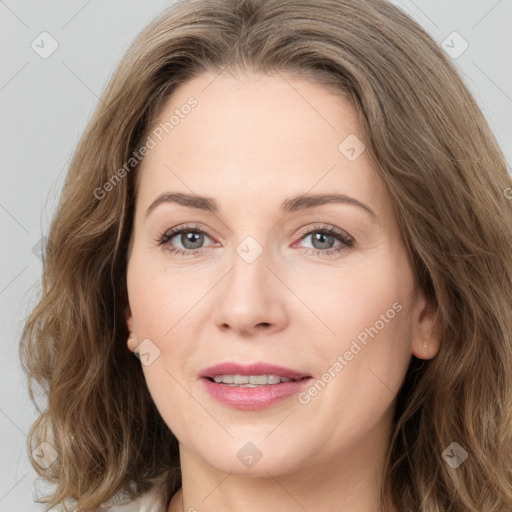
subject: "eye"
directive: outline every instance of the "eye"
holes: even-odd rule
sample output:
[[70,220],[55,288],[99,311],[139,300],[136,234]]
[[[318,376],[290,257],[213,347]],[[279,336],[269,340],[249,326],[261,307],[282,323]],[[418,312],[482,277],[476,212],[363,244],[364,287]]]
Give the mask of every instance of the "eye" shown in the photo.
[[[338,229],[331,226],[317,226],[303,234],[301,241],[310,239],[311,243],[308,253],[314,255],[329,255],[341,252],[353,246],[355,240],[346,233]],[[335,245],[337,241],[339,245]]]
[[[157,238],[156,242],[158,246],[162,246],[165,250],[173,254],[192,256],[202,254],[206,248],[202,246],[205,242],[205,239],[211,239],[206,232],[197,226],[194,225],[190,226],[182,226],[166,232]],[[178,248],[174,245],[178,244]]]

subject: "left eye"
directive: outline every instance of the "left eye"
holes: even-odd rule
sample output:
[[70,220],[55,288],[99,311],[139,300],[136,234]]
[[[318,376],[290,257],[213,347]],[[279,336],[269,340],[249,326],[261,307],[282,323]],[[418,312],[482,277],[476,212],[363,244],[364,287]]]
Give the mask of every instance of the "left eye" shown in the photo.
[[323,232],[319,230],[314,230],[301,238],[301,240],[306,240],[309,238],[311,241],[312,248],[318,250],[327,250],[333,248],[336,241],[340,243],[347,242],[346,240],[342,240],[340,235]]

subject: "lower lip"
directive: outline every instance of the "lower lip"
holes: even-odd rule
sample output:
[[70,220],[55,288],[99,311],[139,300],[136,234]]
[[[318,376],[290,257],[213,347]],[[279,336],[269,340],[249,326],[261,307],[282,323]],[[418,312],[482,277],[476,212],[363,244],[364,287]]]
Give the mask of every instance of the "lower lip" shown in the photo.
[[201,378],[203,384],[210,395],[220,402],[233,408],[248,410],[258,410],[266,408],[291,396],[296,394],[309,385],[312,378],[305,378],[297,381],[253,387],[246,387],[232,386],[213,382],[206,378]]

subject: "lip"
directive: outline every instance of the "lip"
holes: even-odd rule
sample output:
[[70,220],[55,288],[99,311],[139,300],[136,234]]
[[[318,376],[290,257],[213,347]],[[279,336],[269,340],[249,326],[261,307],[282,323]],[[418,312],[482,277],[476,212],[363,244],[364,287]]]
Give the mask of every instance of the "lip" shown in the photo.
[[[234,362],[227,362],[206,368],[199,374],[199,378],[209,395],[218,401],[232,408],[248,410],[261,410],[296,394],[309,385],[312,379],[310,375],[285,367],[267,363],[255,363],[246,365]],[[295,380],[290,382],[254,387],[245,387],[231,386],[209,380],[219,375],[235,375],[235,374],[248,376],[255,375],[274,375]]]

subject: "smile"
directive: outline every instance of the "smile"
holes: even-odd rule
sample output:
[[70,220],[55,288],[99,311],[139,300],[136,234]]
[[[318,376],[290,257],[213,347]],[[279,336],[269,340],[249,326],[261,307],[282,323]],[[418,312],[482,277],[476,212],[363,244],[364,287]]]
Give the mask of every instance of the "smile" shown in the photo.
[[251,376],[235,374],[236,375],[218,375],[213,378],[214,383],[220,383],[232,386],[251,387],[270,385],[274,385],[282,383],[290,382],[294,380],[283,376],[271,375],[251,375]]
[[277,403],[288,399],[304,390],[314,378],[297,370],[263,362],[247,364],[236,362],[225,362],[205,369],[198,375],[199,379],[208,395],[225,406],[236,409],[247,410],[259,410],[267,408]]

